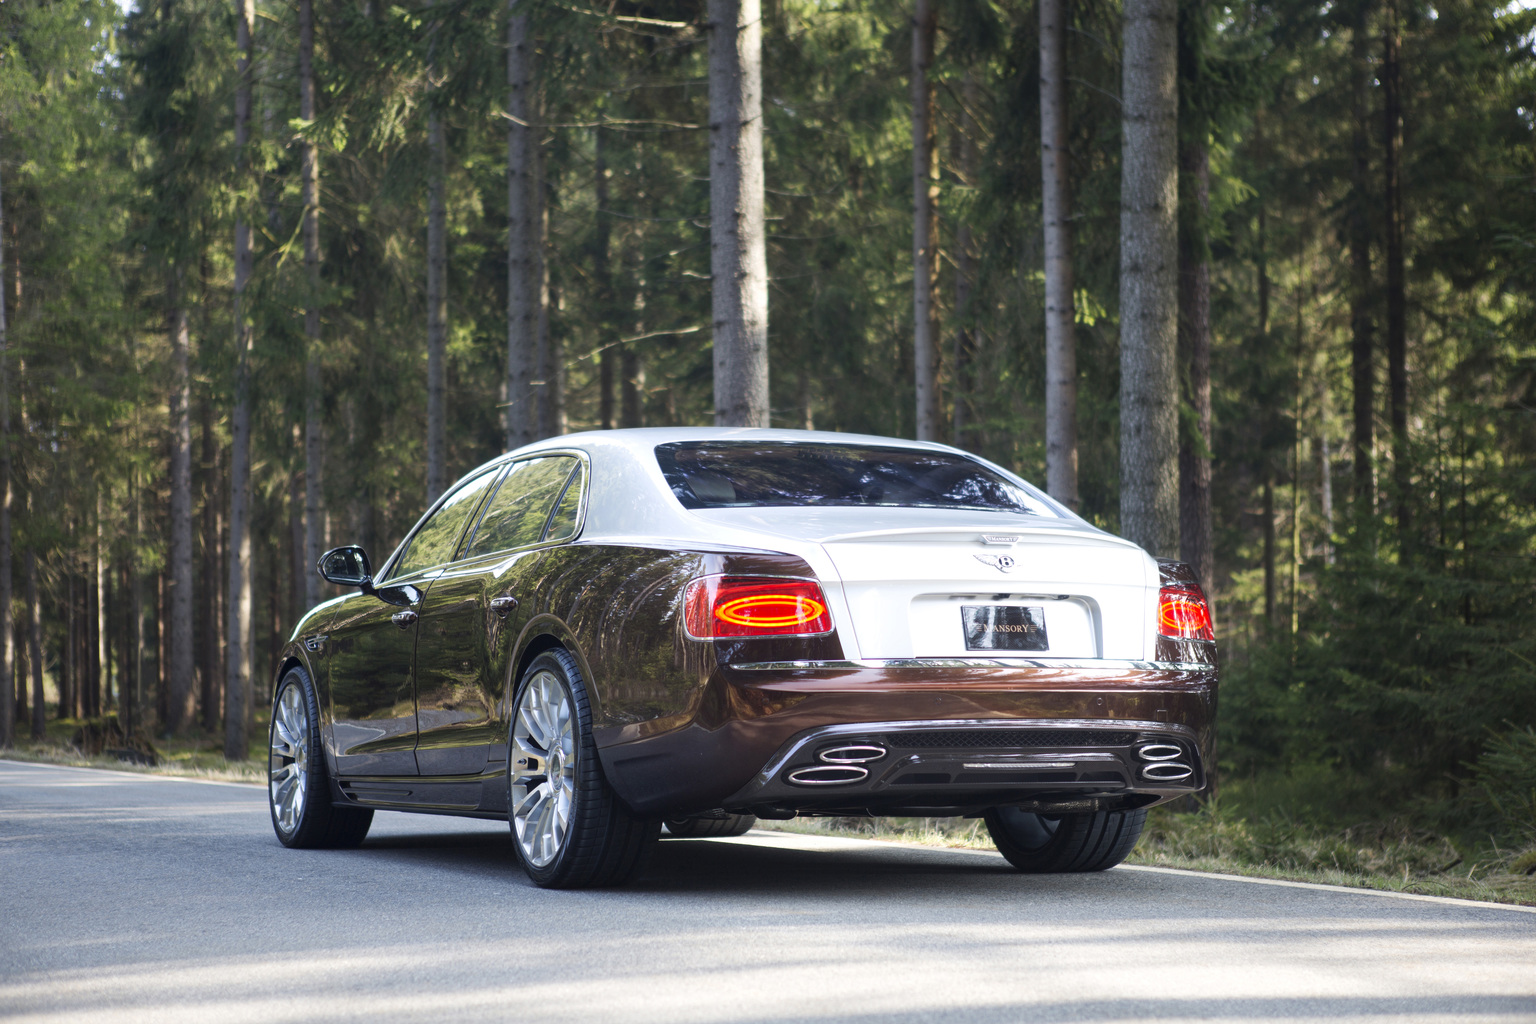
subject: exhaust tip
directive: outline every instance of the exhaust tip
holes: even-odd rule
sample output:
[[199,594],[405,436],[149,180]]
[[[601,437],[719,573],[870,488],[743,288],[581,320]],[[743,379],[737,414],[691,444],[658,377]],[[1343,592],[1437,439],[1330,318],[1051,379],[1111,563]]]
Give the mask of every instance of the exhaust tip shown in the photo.
[[873,744],[849,744],[825,749],[819,752],[818,756],[821,761],[831,764],[844,765],[872,762],[883,758],[887,752],[885,747]]
[[800,768],[789,772],[786,777],[789,782],[800,785],[816,786],[849,784],[865,779],[869,773],[867,769],[853,764],[825,764]]
[[1144,745],[1138,749],[1138,755],[1141,759],[1149,761],[1167,761],[1178,757],[1182,754],[1182,750],[1178,745],[1154,743]]
[[1142,777],[1151,781],[1164,782],[1177,782],[1190,778],[1193,774],[1193,769],[1189,766],[1181,763],[1169,761],[1160,761],[1155,763],[1144,766],[1141,770]]

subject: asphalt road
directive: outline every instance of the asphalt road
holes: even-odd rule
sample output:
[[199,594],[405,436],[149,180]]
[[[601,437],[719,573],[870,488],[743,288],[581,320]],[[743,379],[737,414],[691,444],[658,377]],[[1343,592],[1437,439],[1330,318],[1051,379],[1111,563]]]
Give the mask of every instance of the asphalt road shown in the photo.
[[551,892],[534,888],[514,865],[505,823],[382,813],[359,851],[288,851],[272,835],[263,789],[0,761],[0,1020],[46,1022],[392,1020],[744,1022],[1131,1021],[1536,1021],[1536,912],[1126,867],[1087,876],[1019,876],[997,855],[759,833],[728,841],[665,840],[641,882],[621,891]]

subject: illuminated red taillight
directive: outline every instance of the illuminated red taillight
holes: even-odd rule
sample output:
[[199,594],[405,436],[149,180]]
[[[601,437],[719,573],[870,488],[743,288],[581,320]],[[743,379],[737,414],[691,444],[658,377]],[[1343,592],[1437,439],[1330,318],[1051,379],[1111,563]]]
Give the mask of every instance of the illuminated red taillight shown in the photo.
[[689,634],[698,639],[747,637],[813,635],[831,632],[832,622],[825,598],[818,584],[810,580],[764,577],[744,577],[713,575],[694,580],[685,589],[685,624]]
[[1214,641],[1213,623],[1203,590],[1196,584],[1179,584],[1161,587],[1158,618],[1160,635],[1173,638]]

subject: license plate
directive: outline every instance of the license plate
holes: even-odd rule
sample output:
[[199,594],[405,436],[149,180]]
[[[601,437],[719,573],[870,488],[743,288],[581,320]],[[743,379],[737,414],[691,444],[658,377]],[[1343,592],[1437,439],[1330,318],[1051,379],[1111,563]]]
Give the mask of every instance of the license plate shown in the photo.
[[1009,606],[961,606],[962,618],[965,630],[967,649],[979,651],[1046,651],[1049,647],[1043,611],[1041,607]]

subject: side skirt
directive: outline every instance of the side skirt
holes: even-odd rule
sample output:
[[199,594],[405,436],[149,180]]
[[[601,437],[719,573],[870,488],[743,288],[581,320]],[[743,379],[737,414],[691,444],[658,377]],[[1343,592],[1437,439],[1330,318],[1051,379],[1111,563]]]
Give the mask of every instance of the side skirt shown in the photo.
[[337,780],[338,805],[504,820],[508,815],[505,767],[470,776],[344,776]]

